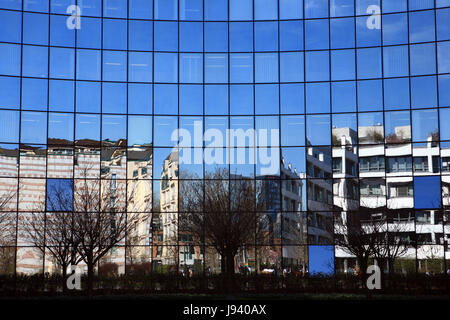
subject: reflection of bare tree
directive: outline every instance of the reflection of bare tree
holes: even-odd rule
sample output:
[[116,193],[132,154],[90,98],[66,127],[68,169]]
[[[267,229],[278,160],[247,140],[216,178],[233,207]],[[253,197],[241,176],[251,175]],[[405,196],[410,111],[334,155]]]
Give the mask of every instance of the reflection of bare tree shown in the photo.
[[78,245],[77,250],[82,260],[86,263],[88,270],[88,295],[92,296],[93,285],[94,267],[111,249],[124,240],[126,236],[134,231],[139,224],[148,219],[148,213],[143,212],[133,213],[127,213],[127,194],[125,184],[118,183],[114,180],[101,181],[88,179],[87,167],[82,178],[76,180],[74,191],[74,232],[75,240]]
[[361,271],[362,278],[366,279],[366,272],[370,258],[375,258],[383,271],[386,267],[390,274],[395,272],[394,268],[395,260],[405,255],[411,243],[407,235],[410,231],[412,222],[394,218],[399,210],[362,207],[357,211],[350,211],[338,213],[335,219],[335,244],[346,253],[356,257]]
[[126,185],[115,180],[107,180],[89,179],[90,164],[85,167],[80,169],[79,179],[76,179],[74,185],[59,184],[54,187],[47,199],[47,208],[58,212],[46,212],[45,208],[34,214],[27,227],[27,235],[34,245],[39,248],[41,252],[48,252],[61,267],[64,275],[69,264],[76,264],[82,261],[86,263],[88,271],[88,295],[92,296],[94,269],[96,264],[129,234],[133,234],[141,222],[148,221],[148,212],[127,213],[127,199],[132,196],[133,192],[126,192]]
[[256,184],[251,179],[228,180],[229,172],[224,169],[220,169],[206,175],[204,181],[193,181],[180,185],[180,201],[186,213],[183,217],[180,228],[190,233],[206,245],[214,247],[221,256],[221,272],[226,275],[232,275],[235,270],[235,255],[247,244],[253,244],[258,240],[254,237],[265,237],[265,228],[261,226],[257,212],[263,212],[265,201],[259,201],[261,197]]
[[14,212],[17,201],[16,200],[17,192],[16,188],[10,188],[1,194],[0,195],[0,274],[5,273],[12,273],[14,269],[15,250],[14,246],[15,242],[15,224],[16,216]]

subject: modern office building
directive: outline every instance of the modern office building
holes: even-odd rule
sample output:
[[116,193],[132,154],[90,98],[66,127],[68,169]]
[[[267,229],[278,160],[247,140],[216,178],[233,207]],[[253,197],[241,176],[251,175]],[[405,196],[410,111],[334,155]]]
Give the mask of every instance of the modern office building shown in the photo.
[[[181,222],[190,215],[184,191],[199,191],[203,200],[215,196],[204,186],[217,178],[230,186],[236,183],[253,186],[255,205],[250,211],[257,219],[253,237],[247,237],[235,257],[236,272],[247,266],[253,273],[265,270],[294,270],[313,273],[347,272],[359,266],[356,257],[342,244],[357,229],[367,240],[375,233],[384,235],[388,254],[395,249],[395,272],[442,273],[450,268],[450,0],[0,0],[0,274],[55,272],[61,271],[48,249],[41,250],[30,238],[27,225],[37,213],[78,212],[81,186],[95,187],[110,215],[121,210],[145,216],[98,264],[99,273],[104,266],[117,273],[138,272],[221,272],[221,258],[212,242],[185,229]],[[227,210],[240,210],[235,196],[229,193]],[[70,201],[64,206],[54,204],[59,194]]]

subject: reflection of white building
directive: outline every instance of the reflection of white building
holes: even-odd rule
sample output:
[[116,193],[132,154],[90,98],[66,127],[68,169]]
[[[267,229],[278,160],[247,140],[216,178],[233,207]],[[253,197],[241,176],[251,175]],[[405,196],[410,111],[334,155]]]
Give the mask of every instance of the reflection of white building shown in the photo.
[[[386,227],[395,233],[394,239],[411,239],[411,245],[417,244],[417,251],[412,247],[399,258],[408,259],[418,259],[418,270],[424,272],[431,270],[427,259],[436,259],[442,262],[440,269],[443,272],[444,252],[444,244],[449,242],[448,233],[444,231],[442,212],[438,209],[414,211],[414,176],[427,176],[440,175],[440,157],[442,157],[442,170],[448,167],[447,156],[448,149],[440,150],[439,143],[434,142],[431,135],[425,143],[411,144],[411,128],[407,126],[394,128],[394,133],[386,137],[386,147],[384,143],[384,127],[380,125],[370,127],[363,127],[358,130],[359,146],[356,145],[356,132],[349,128],[333,128],[333,146],[333,181],[334,204],[337,210],[341,210],[341,217],[345,222],[347,216],[346,212],[354,210],[359,211],[360,207],[372,209],[371,219],[377,219],[388,213],[388,223]],[[340,248],[336,248],[336,258],[343,258],[346,269],[350,255]],[[446,189],[446,178],[443,172],[443,204],[448,206],[448,188]],[[358,170],[353,170],[353,166],[359,162],[359,181]],[[439,208],[441,204],[437,203],[435,208]]]
[[307,180],[308,186],[307,190],[308,206],[308,244],[332,244],[333,240],[333,221],[332,206],[333,200],[332,179],[332,164],[331,149],[328,147],[311,147],[307,147],[306,162],[306,173],[309,179]]

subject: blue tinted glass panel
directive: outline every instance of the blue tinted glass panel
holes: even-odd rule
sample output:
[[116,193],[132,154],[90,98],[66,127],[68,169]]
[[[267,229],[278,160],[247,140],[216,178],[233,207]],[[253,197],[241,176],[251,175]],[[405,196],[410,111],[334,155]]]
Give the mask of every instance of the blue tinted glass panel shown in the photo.
[[129,71],[128,80],[132,82],[152,82],[152,76],[153,72],[152,67],[152,53],[148,52],[129,52],[128,56],[129,66]]
[[12,77],[0,77],[0,107],[12,109],[19,109],[20,99],[20,78]]
[[303,50],[303,23],[300,21],[280,21],[280,51],[284,51]]
[[23,42],[30,44],[35,44],[48,45],[49,16],[47,14],[29,13],[23,13]]
[[76,111],[78,112],[99,113],[101,109],[101,84],[98,82],[93,82],[77,81],[76,88]]
[[228,19],[228,0],[216,0],[212,1],[205,1],[205,19],[207,20],[218,21],[223,21]]
[[230,20],[252,20],[253,18],[253,0],[229,0],[230,4],[229,6],[230,16]]
[[155,88],[154,95],[155,95],[154,99],[154,110],[155,114],[178,114],[178,90],[177,85],[165,84],[158,84],[153,87]]
[[100,116],[92,114],[76,114],[76,129],[75,140],[79,140],[88,139],[99,141],[100,139]]
[[180,22],[180,51],[193,52],[203,52],[203,23],[199,22]]
[[229,23],[230,41],[230,51],[235,52],[249,52],[253,51],[253,23],[242,22]]
[[178,51],[178,24],[175,22],[164,22],[155,22],[154,25],[155,31],[154,35],[155,37],[154,42],[155,50],[160,51]]
[[226,52],[228,49],[228,24],[223,22],[207,22],[205,25],[205,52]]
[[278,15],[278,1],[276,0],[257,0],[254,5],[255,7],[255,20],[273,20],[277,19]]
[[127,64],[126,66],[127,58],[127,53],[123,51],[103,51],[103,80],[114,81],[126,81],[127,77]]
[[162,20],[176,20],[178,16],[178,0],[154,0],[155,6],[155,19]]
[[279,77],[278,65],[279,67],[278,58],[278,53],[255,53],[255,82],[278,82],[279,80],[278,75]]
[[128,113],[133,114],[151,114],[152,112],[153,99],[152,84],[139,84],[129,83],[128,86]]
[[210,83],[223,83],[228,82],[228,55],[224,54],[205,54],[205,82]]
[[51,15],[50,22],[50,32],[51,30],[50,39],[50,45],[55,46],[67,46],[74,47],[75,43],[75,29],[72,30],[67,27],[67,17],[65,16]]
[[102,44],[101,29],[101,19],[95,18],[81,17],[81,23],[82,27],[76,31],[77,37],[77,46],[84,48],[96,48],[100,49]]
[[23,57],[22,74],[23,76],[38,77],[48,77],[48,47],[28,46],[23,46]]
[[27,143],[46,144],[47,140],[47,114],[44,112],[22,112],[21,119],[21,143]]
[[228,113],[228,86],[224,85],[206,85],[204,91],[205,89],[205,114],[212,115],[222,115]]
[[126,113],[127,109],[127,87],[125,83],[108,83],[104,82],[102,86],[102,112],[107,113]]
[[19,143],[19,125],[20,113],[17,111],[4,110],[0,110],[0,140],[4,142]]
[[49,110],[54,111],[63,111],[74,112],[74,81],[58,80],[50,80],[49,85]]
[[127,0],[104,0],[103,3],[103,16],[105,17],[120,18],[127,18]]
[[330,83],[306,83],[306,113],[330,113]]
[[103,19],[103,48],[106,49],[127,50],[127,23],[125,20],[109,19]]
[[282,84],[280,88],[280,93],[281,113],[286,114],[296,114],[305,112],[304,101],[304,84]]
[[179,1],[180,5],[180,19],[183,20],[202,20],[203,18],[203,0],[181,0]]
[[0,13],[0,21],[2,21],[2,27],[0,30],[0,41],[11,42],[16,42],[21,43],[21,35],[22,29],[21,31],[22,16],[20,12],[6,11],[1,10]]
[[280,12],[280,19],[301,19],[303,16],[303,0],[279,0]]
[[74,78],[75,64],[75,49],[57,48],[50,48],[50,77],[55,78],[61,78],[72,79]]
[[436,209],[441,208],[441,187],[440,178],[437,176],[429,176],[425,177],[414,177],[414,205],[416,209]]
[[140,50],[151,51],[153,47],[153,22],[149,21],[145,21],[129,20],[129,50]]
[[58,139],[70,141],[73,141],[74,135],[74,115],[71,113],[49,113],[48,135],[48,139]]
[[129,3],[129,12],[130,18],[143,19],[152,19],[153,17],[153,0],[130,0]]

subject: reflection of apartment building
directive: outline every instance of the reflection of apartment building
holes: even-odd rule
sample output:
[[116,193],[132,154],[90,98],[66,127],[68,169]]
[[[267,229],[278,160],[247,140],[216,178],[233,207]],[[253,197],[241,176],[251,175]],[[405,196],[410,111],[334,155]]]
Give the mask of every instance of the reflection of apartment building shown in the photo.
[[[137,147],[130,148],[127,155],[126,141],[122,140],[117,142],[84,140],[73,142],[57,139],[49,139],[47,150],[40,146],[28,145],[20,145],[20,148],[0,149],[0,177],[0,192],[9,192],[17,189],[17,176],[19,176],[20,186],[18,197],[18,236],[15,240],[15,233],[11,235],[13,245],[17,245],[17,252],[16,269],[18,273],[34,273],[39,271],[54,272],[57,268],[49,255],[45,255],[45,259],[30,241],[25,231],[25,225],[33,212],[39,212],[46,211],[46,197],[50,191],[47,183],[48,179],[64,179],[73,185],[75,189],[86,179],[89,185],[95,186],[95,179],[102,179],[100,185],[102,189],[108,188],[110,197],[108,206],[112,208],[117,207],[125,208],[126,171],[138,164],[148,172],[147,177],[139,176],[136,181],[131,178],[128,182],[129,198],[134,200],[128,202],[129,210],[150,214],[151,204],[151,188],[152,154],[151,149],[146,149],[144,162],[140,162],[135,159],[137,155],[144,153]],[[104,258],[104,262],[112,262],[117,264],[120,272],[125,272],[125,250],[119,247],[112,250],[111,254]],[[133,236],[144,240],[139,241],[137,245],[149,245],[149,220],[136,227],[136,232]],[[11,210],[14,214],[17,209],[17,201],[11,201]]]
[[[381,124],[376,126],[359,128],[359,145],[357,145],[356,132],[349,128],[333,128],[334,141],[333,154],[333,189],[335,210],[341,211],[340,218],[346,220],[348,211],[368,212],[369,216],[360,218],[358,222],[363,225],[377,219],[388,218],[386,227],[393,239],[410,241],[411,247],[401,257],[405,259],[418,259],[418,270],[427,270],[426,259],[434,259],[441,260],[443,269],[444,251],[442,246],[448,242],[447,235],[444,231],[441,203],[432,204],[432,207],[421,210],[415,210],[414,187],[414,177],[421,177],[439,176],[442,156],[442,170],[445,170],[447,148],[440,151],[440,145],[432,140],[434,136],[430,135],[427,142],[411,144],[411,126],[396,127],[390,135],[386,136],[386,145],[382,143],[384,139],[384,128]],[[341,258],[347,267],[351,255],[336,247],[336,258]],[[443,172],[442,182],[444,207],[448,193],[445,189],[446,183],[446,178]],[[359,163],[359,168],[349,170],[347,166]]]
[[308,197],[308,214],[307,218],[308,222],[308,244],[331,244],[333,240],[333,221],[332,206],[333,200],[332,179],[332,160],[330,147],[321,146],[307,147],[306,162],[306,174],[308,178],[307,199]]

